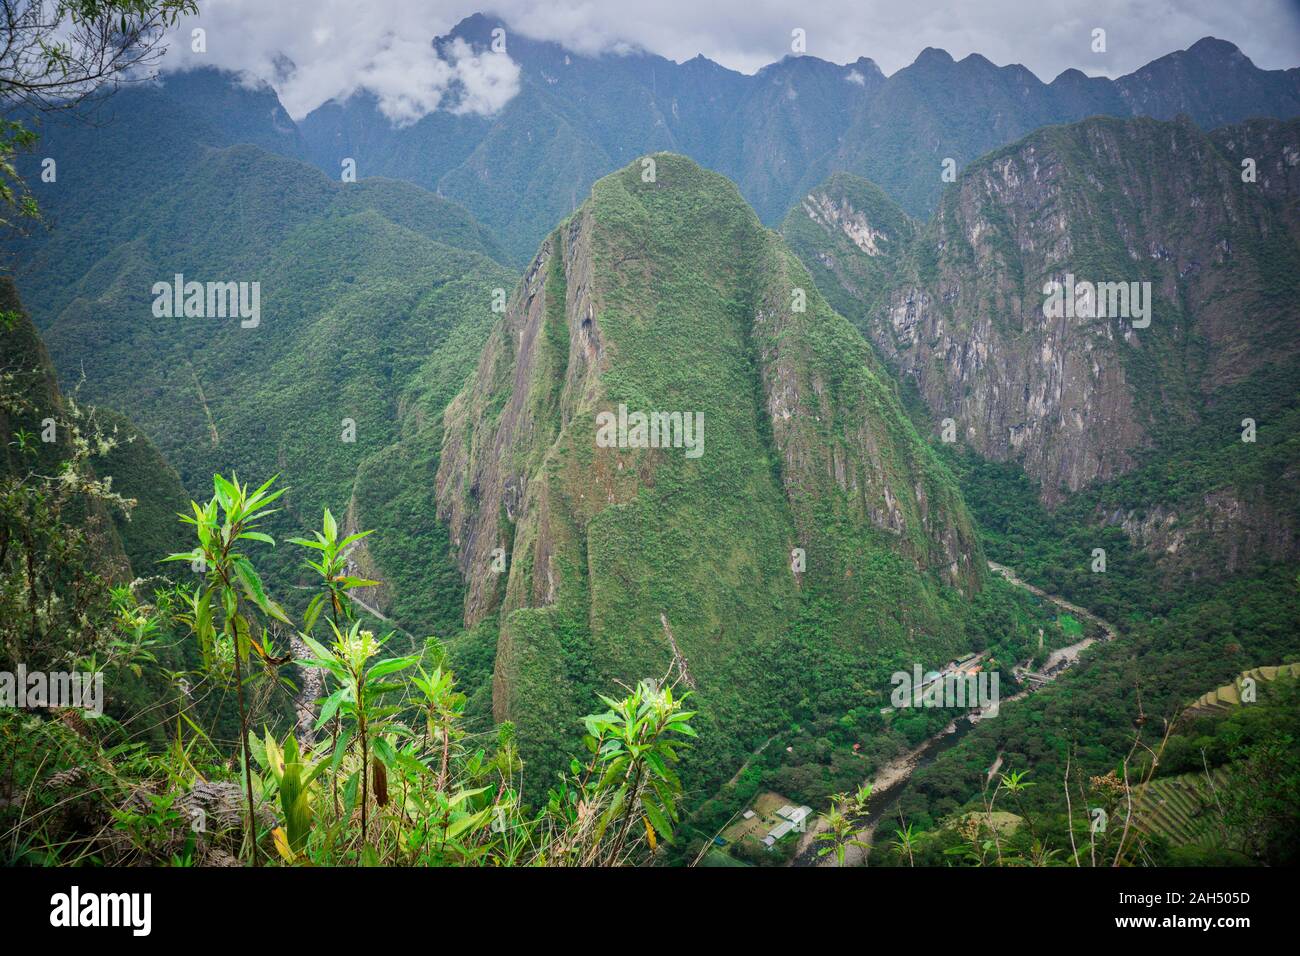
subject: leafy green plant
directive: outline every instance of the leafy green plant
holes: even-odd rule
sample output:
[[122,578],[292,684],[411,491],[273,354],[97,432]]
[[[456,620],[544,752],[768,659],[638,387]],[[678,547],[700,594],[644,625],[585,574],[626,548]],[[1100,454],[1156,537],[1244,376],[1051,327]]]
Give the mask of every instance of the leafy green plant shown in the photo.
[[[323,559],[312,563],[324,581],[316,607],[331,606],[329,643],[299,630],[308,654],[296,665],[325,672],[324,694],[314,702],[314,730],[333,729],[319,742],[305,725],[283,737],[267,728],[260,738],[246,731],[254,706],[240,693],[237,783],[218,737],[204,728],[186,673],[161,664],[162,640],[176,622],[187,628],[202,659],[200,681],[232,676],[238,690],[263,673],[284,684],[269,632],[276,625],[294,627],[288,614],[267,595],[247,543],[275,544],[259,527],[281,492],[272,490],[273,479],[256,489],[217,475],[212,499],[182,518],[195,530],[196,546],[165,560],[190,562],[204,574],[198,587],[160,587],[149,605],[136,599],[134,585],[112,588],[106,614],[117,637],[107,658],[146,674],[156,670],[176,693],[175,735],[159,753],[136,741],[107,747],[81,725],[27,717],[37,728],[13,734],[14,770],[35,780],[43,768],[47,738],[70,764],[53,778],[67,782],[91,773],[105,781],[90,792],[103,796],[123,841],[88,835],[73,860],[186,865],[228,859],[226,839],[240,830],[242,857],[262,864],[259,825],[269,831],[274,851],[268,859],[290,865],[617,865],[633,862],[673,838],[680,819],[681,783],[674,768],[685,740],[696,736],[682,698],[671,686],[643,680],[621,698],[601,697],[606,709],[583,719],[589,758],[566,775],[538,809],[526,805],[522,795],[522,764],[510,722],[497,727],[491,752],[463,727],[466,703],[441,643],[431,637],[419,654],[383,657],[386,642],[351,618],[346,553],[359,537],[341,538],[329,512],[313,542]],[[67,839],[50,823],[20,823],[12,846],[22,859],[58,862]],[[188,829],[189,815],[222,821],[219,829]],[[0,728],[7,740],[17,722],[4,718]],[[105,718],[111,734],[123,726]]]
[[284,610],[266,595],[261,579],[239,542],[254,541],[274,545],[274,539],[257,529],[258,522],[274,512],[268,506],[283,494],[284,489],[271,492],[274,476],[252,492],[233,475],[231,481],[214,474],[214,496],[204,506],[192,501],[193,516],[181,516],[181,520],[195,528],[198,544],[190,551],[170,555],[163,561],[186,561],[207,570],[204,582],[197,586],[190,602],[189,620],[200,643],[204,662],[210,668],[216,660],[215,650],[219,633],[231,652],[239,711],[242,759],[247,801],[247,827],[245,835],[248,852],[256,859],[256,832],[251,774],[247,744],[248,724],[244,669],[253,650],[266,665],[284,663],[272,655],[265,630],[260,640],[253,638],[254,620],[249,604],[267,618],[290,624]]
[[681,709],[687,695],[675,696],[672,687],[647,680],[639,683],[620,701],[599,694],[608,711],[584,717],[584,743],[591,755],[585,766],[570,762],[571,779],[550,794],[549,809],[555,821],[562,821],[549,854],[552,862],[571,865],[596,865],[622,862],[632,843],[643,836],[652,852],[660,839],[671,841],[679,816],[677,803],[682,787],[673,765],[678,762],[682,744],[670,735],[697,736],[689,721],[694,712]]
[[[302,666],[322,668],[335,678],[338,688],[323,700],[317,722],[317,729],[323,726],[337,713],[351,720],[361,754],[361,767],[349,782],[349,789],[354,788],[357,774],[360,784],[361,839],[364,847],[368,838],[370,785],[373,781],[375,794],[381,806],[388,801],[387,769],[397,761],[395,751],[383,735],[395,727],[390,720],[401,708],[383,701],[384,694],[400,691],[403,686],[383,679],[418,663],[418,655],[383,659],[372,665],[368,662],[382,649],[384,641],[355,622],[343,633],[331,622],[335,640],[328,649],[306,634],[301,637],[315,656],[298,662]],[[346,737],[340,737],[335,747],[346,747]]]
[[351,603],[346,598],[346,592],[356,588],[374,586],[379,582],[350,576],[344,573],[347,567],[347,560],[353,546],[373,532],[367,531],[352,534],[339,541],[337,522],[327,507],[323,515],[322,531],[313,531],[315,541],[297,537],[288,539],[290,543],[320,552],[320,561],[307,560],[303,563],[319,575],[323,588],[310,602],[304,615],[304,629],[311,633],[326,603],[330,607],[333,623],[336,627],[354,619]]
[[311,764],[301,755],[296,738],[290,733],[281,748],[267,732],[263,746],[263,765],[273,776],[285,825],[272,832],[277,850],[286,861],[294,862],[305,849],[314,819],[311,795],[311,783],[328,765],[321,760]]
[[815,840],[829,844],[816,851],[819,858],[833,853],[838,866],[844,866],[847,848],[852,846],[869,852],[869,845],[855,836],[861,828],[859,820],[867,811],[871,790],[871,783],[865,783],[852,793],[838,794],[832,798],[831,807],[826,816],[826,830],[816,835]]

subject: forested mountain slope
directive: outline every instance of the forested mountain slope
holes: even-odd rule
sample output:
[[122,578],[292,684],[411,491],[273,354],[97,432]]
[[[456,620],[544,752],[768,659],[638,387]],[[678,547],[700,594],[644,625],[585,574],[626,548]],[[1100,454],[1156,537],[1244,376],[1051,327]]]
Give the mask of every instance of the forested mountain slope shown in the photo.
[[[938,438],[950,419],[949,437],[986,459],[1022,465],[1050,508],[1088,491],[1070,504],[1089,522],[1119,526],[1139,546],[1198,573],[1232,573],[1259,559],[1280,560],[1300,555],[1293,487],[1298,465],[1293,426],[1300,373],[1300,313],[1295,306],[1300,259],[1294,187],[1300,155],[1300,124],[1261,120],[1206,135],[1190,123],[1100,119],[1047,129],[979,160],[964,172],[927,227],[914,226],[868,183],[840,176],[811,192],[789,215],[783,230],[824,288],[852,316],[891,366],[916,388],[929,427]],[[1045,315],[1046,284],[1073,275],[1077,282],[1150,283],[1149,316]],[[1255,181],[1243,181],[1243,159],[1255,159]],[[1253,441],[1242,441],[1246,418],[1254,422]]]
[[[33,188],[52,226],[13,246],[16,277],[64,381],[80,381],[84,400],[122,410],[175,468],[192,496],[207,494],[214,470],[259,479],[278,473],[290,487],[279,522],[299,533],[324,503],[356,524],[404,532],[376,536],[376,551],[358,557],[387,582],[369,603],[396,614],[410,631],[448,630],[458,625],[460,593],[431,501],[442,408],[470,371],[493,319],[494,292],[514,283],[491,236],[460,207],[406,182],[374,179],[354,183],[331,180],[312,167],[251,145],[224,145],[231,135],[186,98],[145,86],[100,104],[93,125],[81,114],[45,123],[40,151],[58,162],[55,182],[39,182],[39,156],[31,157]],[[191,314],[175,295],[176,277],[202,288]],[[221,311],[226,283],[238,284],[247,312]],[[278,571],[296,576],[294,557],[284,548],[271,559]],[[211,285],[220,285],[214,311]]]
[[[772,729],[780,711],[818,687],[875,689],[899,660],[938,660],[969,645],[967,602],[981,589],[986,573],[975,531],[950,475],[915,433],[885,375],[856,331],[828,307],[793,254],[758,221],[731,183],[680,156],[658,154],[598,182],[590,199],[546,240],[489,339],[474,379],[448,408],[437,500],[467,582],[465,623],[500,620],[494,689],[495,716],[516,721],[525,754],[550,767],[562,749],[555,730],[577,715],[585,694],[612,681],[689,673],[708,732],[696,766],[714,780]],[[597,440],[599,414],[624,412],[700,415],[700,447],[603,447]],[[814,646],[805,644],[809,614],[819,621]]]

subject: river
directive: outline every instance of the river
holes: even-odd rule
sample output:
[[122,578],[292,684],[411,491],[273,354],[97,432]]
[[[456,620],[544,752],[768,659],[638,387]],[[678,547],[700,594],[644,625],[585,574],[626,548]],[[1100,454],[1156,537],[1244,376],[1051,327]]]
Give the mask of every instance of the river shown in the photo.
[[[974,725],[964,716],[950,723],[937,734],[924,741],[916,748],[888,762],[869,779],[872,788],[868,811],[855,838],[870,845],[877,824],[889,817],[916,770],[934,763],[938,756],[958,743]],[[1063,610],[1094,625],[1102,631],[1107,641],[1116,637],[1118,632],[1114,625],[1066,600],[1020,580],[1013,570],[990,561],[988,567],[1012,584],[1051,602]],[[1098,639],[1087,635],[1083,640],[1051,652],[1042,671],[1043,683],[1026,687],[1015,694],[999,701],[1000,706],[1024,697],[1051,682],[1079,661],[1081,652]],[[818,850],[830,844],[815,837],[826,829],[825,818],[819,817],[816,823],[801,839],[798,851],[791,862],[793,866],[835,866],[834,853],[818,857]],[[865,865],[867,852],[850,845],[846,848],[844,866]]]

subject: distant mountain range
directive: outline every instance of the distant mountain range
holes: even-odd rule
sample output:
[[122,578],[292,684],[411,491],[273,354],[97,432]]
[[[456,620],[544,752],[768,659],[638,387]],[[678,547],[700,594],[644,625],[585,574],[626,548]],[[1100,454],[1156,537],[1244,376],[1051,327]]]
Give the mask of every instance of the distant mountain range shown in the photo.
[[1093,115],[1173,117],[1184,113],[1205,130],[1254,117],[1288,118],[1300,114],[1300,69],[1261,71],[1231,43],[1209,37],[1114,81],[1068,70],[1047,84],[1021,65],[997,66],[978,54],[956,61],[942,50],[928,48],[909,66],[886,78],[870,58],[839,66],[811,56],[788,57],[750,76],[730,70],[701,56],[682,64],[645,52],[588,56],[515,34],[501,21],[477,13],[458,24],[438,45],[457,38],[484,50],[498,25],[508,29],[508,54],[521,68],[521,91],[497,116],[485,117],[436,112],[407,127],[395,128],[379,111],[374,97],[364,94],[320,106],[299,123],[303,155],[335,177],[345,156],[355,159],[362,173],[410,180],[458,201],[498,234],[517,263],[528,257],[557,220],[575,208],[595,179],[646,153],[663,150],[681,153],[733,180],[763,222],[776,225],[800,196],[838,170],[875,181],[912,217],[928,218],[943,191],[942,162],[951,157],[957,168],[1044,125],[1071,122]]
[[[247,85],[231,74],[208,68],[164,75],[160,91],[224,143],[249,143],[314,164],[338,180],[344,160],[354,160],[358,176],[405,179],[461,204],[498,236],[512,264],[522,265],[558,220],[578,206],[595,180],[644,154],[662,150],[683,154],[733,180],[764,223],[775,226],[800,197],[836,171],[851,173],[873,181],[911,217],[927,219],[945,187],[944,161],[959,170],[981,155],[1045,125],[1073,122],[1094,115],[1172,118],[1184,114],[1204,130],[1257,117],[1289,118],[1300,114],[1300,69],[1260,70],[1230,42],[1207,37],[1113,81],[1071,69],[1046,84],[1022,65],[997,66],[976,53],[956,62],[944,51],[927,47],[912,64],[887,77],[868,57],[841,66],[810,56],[790,56],[747,76],[700,56],[681,64],[647,52],[587,55],[516,34],[501,20],[476,13],[430,43],[440,47],[459,39],[485,54],[497,26],[508,30],[507,54],[520,66],[520,92],[492,117],[441,109],[400,127],[383,115],[374,96],[363,91],[342,102],[329,101],[295,124],[271,88]],[[169,120],[166,108],[157,120],[163,130]]]

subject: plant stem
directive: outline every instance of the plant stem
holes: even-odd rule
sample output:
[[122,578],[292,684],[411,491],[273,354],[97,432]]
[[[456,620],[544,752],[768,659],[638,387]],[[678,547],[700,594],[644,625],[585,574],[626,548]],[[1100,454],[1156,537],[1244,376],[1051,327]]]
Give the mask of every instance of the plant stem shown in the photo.
[[241,733],[241,748],[247,805],[247,838],[253,865],[259,865],[256,849],[256,834],[251,783],[251,770],[249,761],[247,717],[237,632],[232,636],[234,643],[234,660]]

